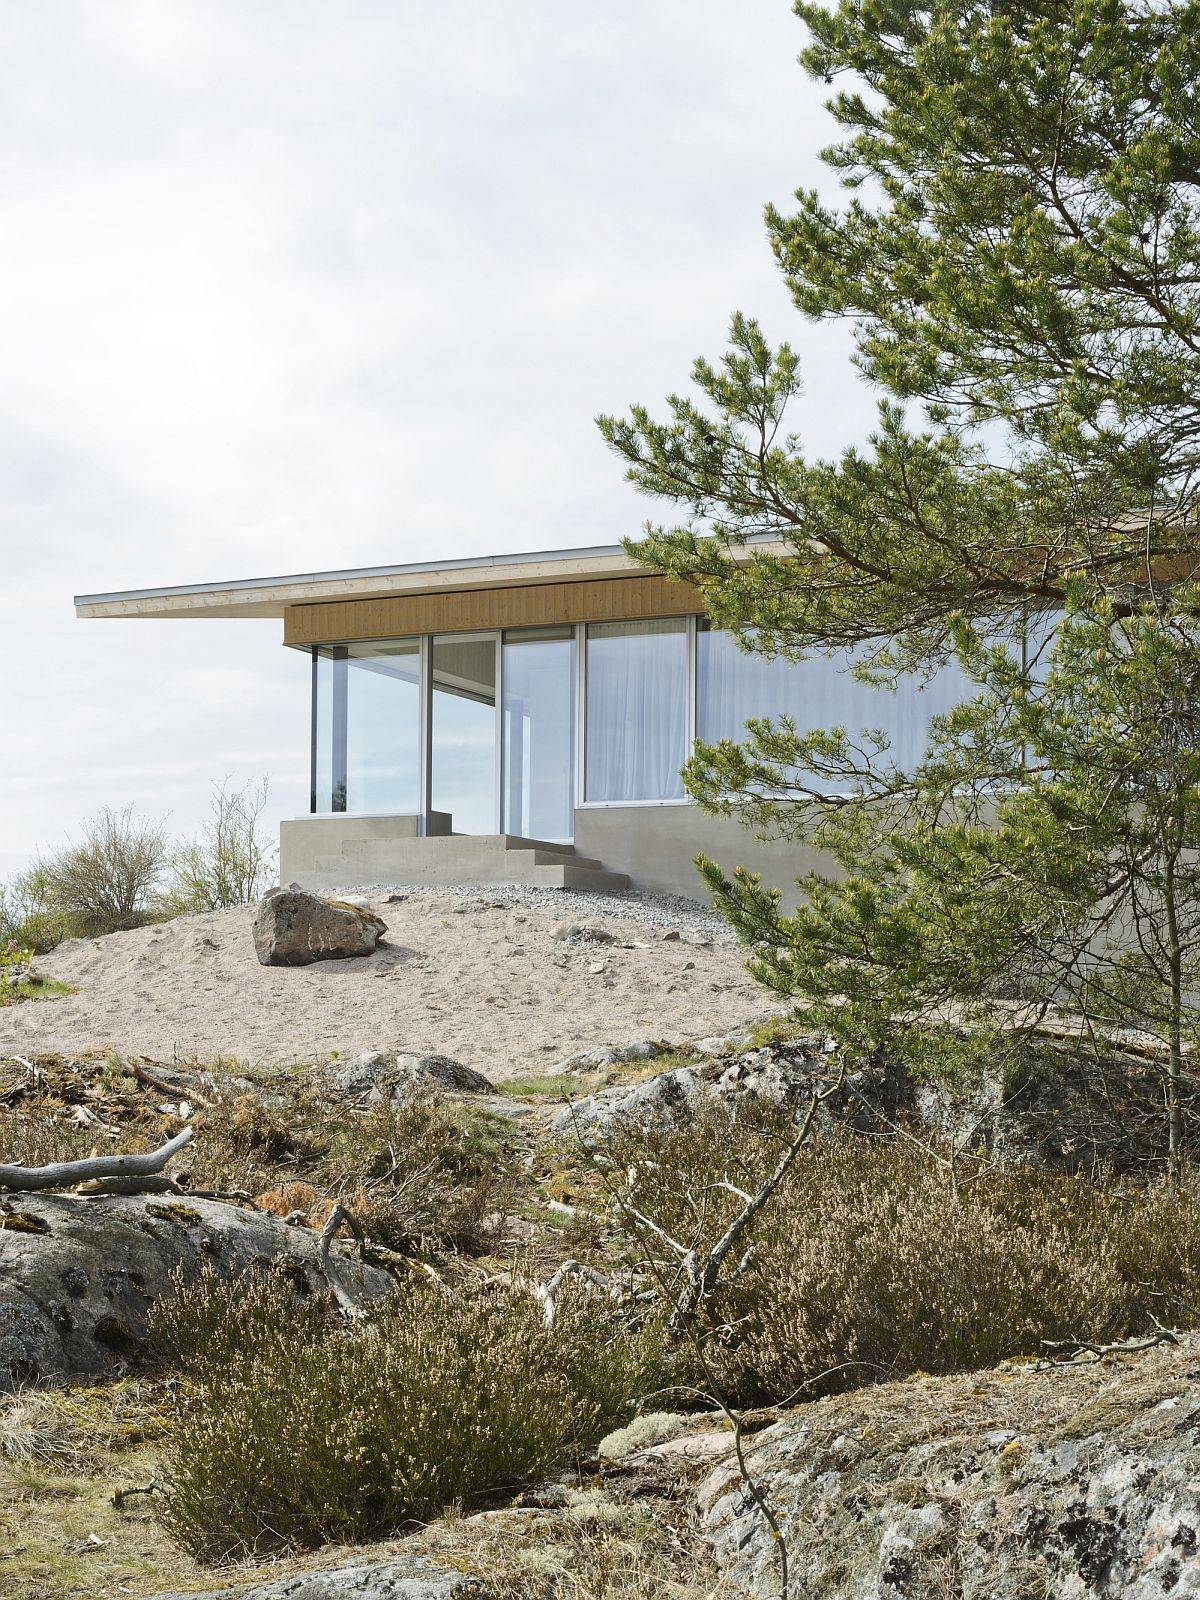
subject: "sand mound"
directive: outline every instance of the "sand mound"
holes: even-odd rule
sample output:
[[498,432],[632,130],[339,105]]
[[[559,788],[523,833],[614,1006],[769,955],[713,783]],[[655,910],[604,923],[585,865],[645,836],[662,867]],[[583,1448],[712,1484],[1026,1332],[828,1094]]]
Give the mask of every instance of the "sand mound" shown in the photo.
[[[164,1060],[230,1057],[261,1065],[322,1059],[332,1052],[387,1048],[446,1053],[498,1080],[550,1069],[556,1061],[586,1048],[652,1037],[674,1040],[721,1031],[764,1009],[764,991],[746,975],[741,949],[720,934],[711,946],[665,939],[662,911],[638,914],[637,904],[614,902],[608,919],[590,896],[585,920],[602,921],[631,948],[553,940],[552,928],[578,915],[570,896],[546,894],[538,898],[423,891],[392,905],[371,901],[390,930],[373,956],[294,969],[262,967],[254,957],[252,907],[191,917],[94,940],[72,941],[38,961],[38,969],[79,989],[73,996],[0,1009],[0,1052],[78,1051],[105,1047]],[[676,925],[692,934],[698,920],[689,917]]]

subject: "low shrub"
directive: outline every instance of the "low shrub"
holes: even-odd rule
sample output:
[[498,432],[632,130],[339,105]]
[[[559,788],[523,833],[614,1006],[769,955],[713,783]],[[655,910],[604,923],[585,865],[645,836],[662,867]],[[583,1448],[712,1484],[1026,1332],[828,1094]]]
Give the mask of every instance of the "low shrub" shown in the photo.
[[[739,1272],[731,1261],[720,1287],[703,1309],[708,1358],[726,1393],[749,1405],[805,1397],[917,1372],[950,1373],[1043,1353],[1043,1340],[1082,1338],[1102,1342],[1154,1331],[1155,1319],[1180,1326],[1200,1325],[1200,1181],[1194,1176],[1174,1191],[1164,1184],[1141,1188],[1053,1175],[1034,1169],[964,1171],[952,1187],[946,1167],[912,1144],[842,1136],[821,1140],[806,1149],[746,1240],[754,1246]],[[626,1137],[613,1153],[620,1169],[634,1172],[632,1203],[676,1239],[703,1247],[717,1238],[740,1203],[723,1184],[730,1180],[746,1191],[767,1171],[780,1146],[715,1112],[680,1132]],[[648,1243],[642,1228],[636,1250]]]
[[72,936],[93,937],[144,925],[154,915],[154,900],[165,866],[167,849],[164,825],[136,817],[132,805],[118,811],[106,807],[84,822],[78,840],[38,862],[28,881],[36,886],[40,908]]
[[168,883],[159,900],[159,910],[164,915],[207,912],[247,904],[259,899],[274,880],[278,854],[264,830],[264,817],[269,803],[269,780],[265,778],[234,789],[228,778],[213,787],[210,819],[195,838],[176,847],[167,861]]
[[[170,1441],[160,1513],[170,1533],[199,1559],[209,1561],[332,1542],[352,1543],[376,1538],[451,1505],[469,1506],[559,1467],[573,1439],[597,1437],[609,1421],[593,1394],[573,1390],[560,1327],[548,1328],[532,1295],[416,1288],[399,1293],[369,1318],[346,1325],[324,1300],[297,1304],[292,1288],[279,1277],[267,1277],[235,1295],[209,1277],[186,1289],[158,1315],[160,1346],[187,1374],[181,1411]],[[609,1331],[581,1300],[570,1325],[572,1334],[595,1354]]]
[[301,1177],[329,1195],[344,1193],[372,1241],[407,1254],[433,1247],[480,1254],[492,1243],[492,1222],[509,1203],[515,1180],[515,1160],[508,1126],[431,1095],[396,1106],[382,1104],[359,1111],[298,1088],[293,1094],[278,1090],[269,1103],[256,1093],[218,1102],[196,1118],[198,1132],[192,1169],[196,1186],[259,1192],[289,1177]]
[[13,945],[37,955],[49,953],[69,935],[70,927],[66,915],[46,904],[45,885],[37,868],[19,875],[0,887],[0,946]]

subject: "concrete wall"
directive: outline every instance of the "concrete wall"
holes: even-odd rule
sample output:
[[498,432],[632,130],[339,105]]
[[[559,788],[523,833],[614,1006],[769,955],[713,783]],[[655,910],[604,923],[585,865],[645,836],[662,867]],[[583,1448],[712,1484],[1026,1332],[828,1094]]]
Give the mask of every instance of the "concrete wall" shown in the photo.
[[[795,877],[817,866],[828,871],[830,863],[813,851],[783,842],[762,843],[735,821],[712,816],[691,804],[585,807],[575,809],[575,849],[579,857],[597,859],[608,871],[628,874],[634,886],[704,900],[708,894],[692,860],[701,851],[729,871],[741,864],[760,874],[765,882],[782,891],[785,905],[795,905]],[[280,883],[297,881],[314,888],[383,880],[422,882],[506,881],[505,873],[518,877],[513,859],[506,864],[499,839],[458,836],[442,841],[451,851],[425,851],[418,842],[416,817],[392,816],[368,817],[336,814],[303,817],[280,824]],[[450,819],[443,813],[434,813],[435,832],[448,835]]]
[[[355,846],[368,847],[372,844],[418,838],[418,817],[400,815],[358,816],[335,813],[310,815],[280,822],[279,881],[283,884],[307,879],[320,874],[325,860],[344,854],[343,845],[353,852]],[[443,813],[434,812],[431,818],[432,832],[449,833],[451,820]]]
[[729,871],[740,864],[762,875],[764,882],[781,890],[787,906],[796,905],[795,878],[812,868],[830,869],[829,860],[809,849],[784,842],[763,843],[734,820],[713,816],[692,804],[584,807],[575,810],[575,847],[581,855],[600,859],[608,870],[627,872],[637,887],[707,900],[707,889],[692,860],[700,851]]

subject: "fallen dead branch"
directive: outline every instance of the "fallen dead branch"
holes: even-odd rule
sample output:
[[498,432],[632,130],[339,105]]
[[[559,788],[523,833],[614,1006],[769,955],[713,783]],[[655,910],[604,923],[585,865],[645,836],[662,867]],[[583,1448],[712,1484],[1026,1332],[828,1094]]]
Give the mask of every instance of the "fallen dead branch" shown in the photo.
[[153,1177],[161,1173],[167,1162],[194,1138],[194,1129],[190,1124],[155,1151],[139,1155],[100,1156],[36,1167],[0,1164],[0,1190],[24,1192],[69,1188],[90,1180],[101,1179],[125,1180]]
[[166,1078],[153,1072],[145,1066],[136,1062],[131,1064],[130,1069],[136,1080],[146,1086],[167,1094],[177,1099],[182,1098],[203,1109],[211,1109],[214,1104],[213,1100],[191,1086],[183,1087],[177,1082],[173,1083]]
[[591,1267],[572,1258],[565,1261],[545,1283],[535,1285],[534,1292],[541,1305],[547,1326],[551,1326],[554,1321],[558,1294],[564,1282],[571,1276],[583,1278],[615,1298],[619,1297],[619,1291],[606,1275]]
[[1041,1346],[1047,1351],[1050,1362],[1057,1365],[1077,1363],[1082,1356],[1092,1361],[1099,1361],[1109,1355],[1136,1354],[1163,1344],[1177,1345],[1179,1341],[1178,1334],[1173,1330],[1160,1326],[1157,1332],[1143,1338],[1102,1344],[1082,1339],[1056,1340],[1041,1340]]

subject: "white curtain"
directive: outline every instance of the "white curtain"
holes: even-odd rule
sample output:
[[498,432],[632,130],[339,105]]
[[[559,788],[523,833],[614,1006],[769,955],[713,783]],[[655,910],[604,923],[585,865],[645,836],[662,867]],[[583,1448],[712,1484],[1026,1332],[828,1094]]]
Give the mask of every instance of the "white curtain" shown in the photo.
[[588,801],[625,801],[679,798],[684,794],[679,771],[686,757],[687,683],[687,640],[684,620],[592,625],[588,627],[586,695],[587,707],[585,796]]
[[852,735],[869,728],[882,730],[888,736],[892,757],[905,768],[919,760],[926,749],[929,723],[978,691],[952,662],[924,683],[902,679],[895,690],[867,685],[853,676],[853,651],[796,662],[744,652],[728,632],[701,627],[698,637],[698,738],[709,743],[725,738],[741,742],[748,718],[790,716],[801,733],[831,726],[844,726]]

